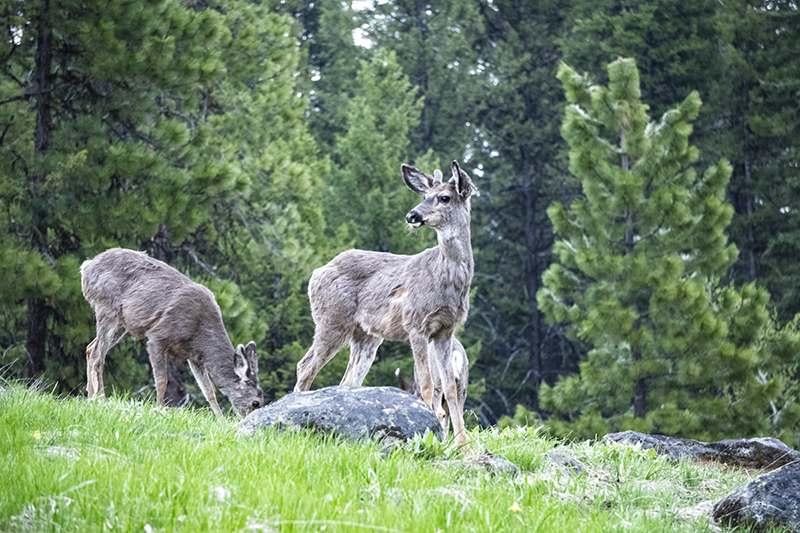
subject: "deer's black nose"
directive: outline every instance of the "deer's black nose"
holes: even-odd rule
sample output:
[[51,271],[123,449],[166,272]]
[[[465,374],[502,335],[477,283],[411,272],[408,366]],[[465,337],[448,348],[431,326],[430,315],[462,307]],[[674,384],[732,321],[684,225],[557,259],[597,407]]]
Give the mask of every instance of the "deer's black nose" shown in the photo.
[[406,220],[408,224],[417,226],[423,224],[423,218],[420,214],[413,210],[406,215]]

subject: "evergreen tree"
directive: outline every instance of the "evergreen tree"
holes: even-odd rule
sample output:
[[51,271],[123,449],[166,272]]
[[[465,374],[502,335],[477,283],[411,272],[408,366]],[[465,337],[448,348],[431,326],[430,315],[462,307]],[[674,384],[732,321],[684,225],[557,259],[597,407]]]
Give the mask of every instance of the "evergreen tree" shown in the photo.
[[732,226],[731,238],[743,251],[732,271],[732,278],[739,280],[760,280],[775,297],[780,319],[787,321],[800,310],[798,287],[800,276],[795,259],[800,248],[798,240],[798,192],[800,142],[797,135],[800,121],[797,99],[800,82],[800,59],[797,54],[797,44],[800,39],[800,22],[797,5],[793,2],[732,1],[717,7],[716,20],[719,36],[721,75],[715,78],[714,97],[718,111],[711,131],[714,142],[709,148],[732,162],[733,172],[729,192],[736,212]]
[[327,196],[326,220],[330,228],[339,233],[344,232],[354,248],[399,253],[415,253],[424,249],[419,243],[409,238],[405,217],[416,196],[403,185],[400,172],[400,164],[414,161],[409,149],[409,133],[418,123],[422,102],[416,98],[416,88],[412,86],[396,61],[394,53],[380,51],[369,61],[362,62],[357,78],[358,87],[347,108],[345,133],[337,138],[333,155],[334,166],[330,182],[330,192]]
[[550,424],[557,434],[591,438],[614,430],[629,429],[711,440],[726,436],[762,435],[770,431],[771,402],[783,392],[780,371],[798,349],[797,336],[781,330],[767,342],[760,342],[769,318],[766,308],[769,297],[765,290],[749,284],[740,290],[717,286],[714,280],[736,260],[736,247],[728,244],[724,232],[734,211],[723,199],[732,168],[724,159],[698,176],[692,166],[700,154],[687,142],[702,102],[695,91],[655,123],[649,120],[646,105],[641,102],[638,71],[632,59],[620,59],[608,65],[609,87],[597,86],[564,64],[558,71],[569,103],[561,132],[570,147],[570,171],[581,179],[583,194],[568,210],[555,203],[548,211],[559,239],[553,249],[560,260],[546,271],[537,300],[549,321],[569,323],[571,333],[594,347],[580,366],[580,375],[566,377],[552,387],[542,386],[541,405],[553,414]]
[[481,197],[475,200],[473,218],[482,231],[476,231],[473,238],[476,258],[475,300],[464,337],[482,340],[483,351],[477,365],[477,374],[486,377],[489,392],[484,399],[488,417],[495,418],[503,414],[512,415],[514,403],[522,403],[534,410],[538,409],[538,386],[545,379],[554,382],[564,359],[557,331],[546,332],[536,301],[542,273],[551,260],[552,232],[545,210],[552,201],[569,196],[570,188],[563,159],[559,157],[562,141],[558,129],[564,95],[555,77],[560,55],[558,44],[565,31],[565,7],[563,2],[527,3],[495,1],[482,5],[486,43],[481,46],[482,75],[475,79],[482,91],[475,127],[478,132],[473,165],[480,167]]
[[311,112],[309,116],[310,129],[322,151],[327,154],[334,152],[335,138],[346,133],[347,115],[351,99],[355,96],[358,85],[357,74],[361,67],[361,61],[368,60],[373,51],[354,44],[353,32],[362,23],[363,17],[348,4],[337,0],[321,0],[313,3],[311,9],[319,23],[309,25],[307,16],[303,19],[308,31],[309,49],[308,65],[310,70],[311,86]]
[[417,87],[417,96],[424,96],[424,104],[418,124],[411,133],[411,150],[421,155],[432,150],[434,157],[442,161],[465,160],[464,153],[472,146],[474,130],[472,114],[480,86],[473,82],[482,75],[482,69],[478,62],[478,54],[483,36],[482,19],[476,2],[461,0],[438,0],[426,2],[411,0],[399,0],[392,2],[374,4],[374,12],[368,12],[369,20],[366,34],[379,49],[395,51],[398,62],[411,84]]
[[[634,58],[639,66],[642,96],[652,108],[653,113],[660,116],[692,90],[697,90],[703,100],[707,100],[714,82],[714,73],[718,73],[718,59],[716,45],[715,11],[719,3],[714,0],[700,0],[693,2],[684,2],[677,0],[655,0],[640,2],[620,0],[582,1],[575,0],[569,15],[572,27],[568,38],[563,41],[562,48],[565,62],[582,71],[588,71],[599,77],[602,73],[602,66],[619,56]],[[705,124],[708,113],[702,108],[698,120]]]
[[[31,374],[58,381],[66,390],[79,390],[85,380],[84,348],[93,335],[91,311],[81,295],[78,269],[82,260],[114,245],[145,249],[158,258],[174,262],[192,276],[215,271],[215,265],[203,257],[198,235],[211,226],[222,206],[247,207],[245,199],[254,186],[250,179],[252,168],[269,169],[305,149],[292,146],[303,110],[292,81],[299,56],[293,39],[288,36],[286,19],[246,2],[226,1],[188,6],[178,1],[80,3],[67,0],[43,0],[24,3],[6,2],[1,10],[5,38],[0,46],[5,74],[0,85],[0,144],[0,202],[4,214],[0,229],[0,279],[17,282],[0,296],[7,318],[2,333],[2,346],[17,345],[12,356],[31,361]],[[263,331],[238,307],[223,308],[231,316],[239,316],[245,321],[235,325],[236,336]],[[127,388],[140,382],[130,363],[107,382]],[[262,131],[263,127],[284,128],[280,134]],[[222,295],[234,289],[224,283],[218,284]]]

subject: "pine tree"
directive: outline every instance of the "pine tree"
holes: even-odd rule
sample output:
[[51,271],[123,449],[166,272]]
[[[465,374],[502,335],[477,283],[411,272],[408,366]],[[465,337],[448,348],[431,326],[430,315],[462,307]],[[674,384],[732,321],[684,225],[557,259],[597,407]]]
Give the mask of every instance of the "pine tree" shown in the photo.
[[[342,134],[336,136],[333,150],[331,175],[326,187],[325,216],[328,237],[338,248],[331,250],[329,258],[347,248],[354,248],[404,254],[415,254],[435,244],[435,233],[422,231],[410,233],[404,217],[419,199],[403,184],[400,169],[401,163],[414,164],[432,172],[437,163],[429,157],[416,155],[410,149],[409,135],[419,122],[423,102],[417,98],[417,88],[413,86],[398,64],[394,52],[377,49],[370,59],[361,61],[351,99],[344,111],[345,121]],[[395,370],[399,367],[410,374],[413,363],[411,351],[406,344],[385,342],[379,349],[376,360],[366,379],[366,385],[397,385]],[[315,386],[339,384],[349,356],[346,350],[323,369],[315,381]]]
[[[249,193],[257,188],[251,178],[254,169],[272,169],[307,149],[298,139],[304,102],[296,96],[294,76],[299,55],[286,18],[249,3],[225,0],[188,6],[178,1],[80,3],[67,0],[29,1],[21,12],[13,1],[2,6],[5,38],[0,48],[6,71],[0,86],[0,144],[0,203],[3,207],[0,242],[5,253],[0,258],[0,279],[17,282],[0,296],[9,319],[1,333],[3,346],[17,345],[15,354],[32,361],[31,371],[35,376],[59,381],[66,390],[79,390],[85,379],[83,350],[94,334],[91,311],[81,295],[78,269],[82,260],[114,245],[146,250],[158,258],[171,261],[194,277],[221,270],[210,259],[212,251],[202,248],[204,235],[212,231],[219,212],[235,206],[245,220]],[[132,362],[115,366],[127,369],[111,376],[107,383],[125,388],[142,384]],[[233,327],[240,334],[264,331],[247,319]],[[221,296],[236,290],[221,280],[217,287]],[[243,308],[233,306],[227,310],[244,319]],[[124,347],[111,356],[131,357]],[[133,346],[141,361],[143,349]]]
[[700,153],[687,142],[702,102],[696,92],[652,123],[640,96],[639,75],[634,60],[621,58],[608,65],[609,87],[596,86],[564,64],[558,71],[569,103],[561,132],[570,147],[570,171],[581,180],[583,195],[567,210],[557,203],[547,210],[559,239],[553,249],[560,260],[546,271],[537,299],[548,320],[570,324],[570,333],[593,347],[580,366],[580,374],[562,379],[554,387],[542,386],[541,405],[553,414],[550,424],[556,433],[591,438],[614,430],[629,429],[705,439],[766,434],[770,429],[770,402],[782,392],[781,369],[797,348],[797,337],[781,331],[771,342],[759,342],[768,323],[768,292],[754,285],[718,287],[714,277],[723,274],[736,258],[736,248],[728,243],[724,232],[734,212],[725,201],[725,189],[732,169],[724,159],[698,176],[692,166]]
[[485,42],[481,46],[481,73],[474,81],[482,90],[476,125],[475,153],[471,161],[480,174],[481,197],[474,200],[473,219],[476,227],[483,228],[473,236],[476,257],[475,300],[465,332],[465,337],[482,340],[483,353],[477,364],[478,374],[485,376],[491,391],[484,400],[495,417],[505,413],[512,416],[515,402],[537,411],[539,383],[548,378],[553,383],[565,359],[558,336],[546,331],[536,300],[542,273],[549,263],[553,232],[544,210],[553,200],[568,198],[571,190],[563,158],[558,155],[563,145],[558,129],[564,95],[555,76],[560,55],[558,44],[566,29],[566,10],[563,2],[533,2],[494,1],[484,7]]
[[732,1],[717,7],[715,23],[719,29],[721,74],[714,79],[714,97],[717,119],[710,130],[714,142],[709,149],[730,160],[734,168],[729,191],[736,212],[730,236],[743,252],[732,270],[733,279],[750,281],[757,279],[767,287],[773,295],[781,320],[788,321],[800,310],[798,287],[800,276],[795,258],[800,246],[798,242],[798,180],[800,173],[797,163],[800,146],[796,132],[800,126],[797,96],[800,85],[800,61],[797,54],[797,43],[800,38],[800,21],[796,4],[786,1],[768,2]]
[[[661,115],[692,90],[697,90],[702,99],[708,99],[719,64],[716,49],[715,9],[720,5],[714,0],[700,0],[693,2],[683,2],[679,0],[666,0],[635,2],[621,0],[575,1],[569,15],[572,30],[561,46],[566,63],[599,76],[603,73],[603,65],[619,56],[634,58],[639,66],[642,95],[656,115]],[[698,120],[705,124],[706,110],[702,108]]]
[[393,52],[380,51],[369,61],[363,61],[357,75],[358,85],[346,111],[345,133],[337,138],[333,155],[334,162],[325,218],[330,228],[337,232],[345,231],[354,248],[401,253],[414,253],[423,250],[428,240],[420,248],[418,239],[409,239],[404,215],[413,204],[415,196],[403,185],[400,173],[400,165],[414,160],[409,149],[409,133],[418,124],[422,102],[416,98],[416,91],[397,63]]
[[435,158],[444,162],[458,159],[463,162],[465,153],[472,144],[474,135],[474,121],[472,115],[480,86],[472,81],[481,75],[481,67],[478,62],[478,51],[483,34],[482,19],[476,2],[461,0],[439,0],[424,2],[404,0],[384,3],[376,2],[366,32],[377,48],[395,52],[397,61],[413,86],[417,87],[417,96],[424,96],[423,107],[418,124],[410,134],[412,152],[422,154],[432,151]]

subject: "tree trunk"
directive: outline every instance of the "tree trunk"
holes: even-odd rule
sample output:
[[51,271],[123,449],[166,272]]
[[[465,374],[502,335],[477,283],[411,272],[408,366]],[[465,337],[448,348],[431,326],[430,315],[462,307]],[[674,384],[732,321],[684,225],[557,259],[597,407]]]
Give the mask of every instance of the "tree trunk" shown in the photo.
[[524,227],[526,250],[526,260],[524,265],[529,313],[528,341],[529,345],[529,377],[533,382],[534,388],[529,401],[532,410],[539,411],[538,394],[542,377],[540,314],[536,298],[540,283],[538,255],[539,247],[539,234],[535,219],[537,194],[537,186],[536,179],[531,175],[530,154],[524,152],[522,173],[523,179],[523,192],[525,200]]
[[433,101],[428,94],[428,74],[429,62],[427,58],[427,51],[429,32],[425,19],[425,12],[428,8],[429,4],[423,0],[415,0],[414,9],[415,24],[420,32],[420,40],[417,57],[417,67],[415,75],[414,83],[419,87],[420,93],[426,95],[420,117],[420,122],[418,128],[420,132],[422,145],[420,150],[423,154],[433,147],[433,126],[431,121]]
[[168,369],[167,373],[168,381],[164,400],[166,405],[176,407],[184,406],[187,393],[185,382],[186,366],[186,361],[169,356],[168,359]]
[[[37,82],[36,97],[36,119],[34,135],[36,164],[34,173],[29,176],[29,190],[32,220],[31,235],[32,247],[41,254],[47,256],[47,232],[46,213],[42,206],[41,194],[40,190],[46,179],[42,169],[41,160],[49,149],[52,142],[52,124],[50,94],[51,90],[53,53],[52,44],[52,31],[49,18],[50,0],[44,0],[39,15],[37,41],[35,56],[35,65],[33,77]],[[30,360],[30,377],[39,376],[44,371],[47,330],[47,318],[50,312],[45,299],[33,297],[29,299],[27,305],[27,349]]]
[[754,198],[752,188],[751,158],[750,147],[750,139],[749,130],[745,119],[743,120],[744,138],[744,145],[743,149],[744,161],[744,167],[746,208],[748,232],[748,244],[747,248],[749,265],[749,277],[750,281],[755,281],[756,277],[755,242],[753,224]]
[[[644,418],[647,412],[647,383],[645,377],[638,377],[635,384],[633,401],[634,413],[634,418]],[[631,207],[626,209],[625,217],[627,226],[625,237],[626,254],[630,255],[634,252],[633,208]],[[626,136],[624,130],[621,135],[622,165],[623,172],[629,172],[629,164],[628,155],[626,151]],[[642,359],[641,351],[632,345],[631,350],[633,363],[635,364]],[[629,304],[638,310],[638,304],[633,296]],[[634,324],[633,329],[638,328],[638,319]]]
[[29,299],[27,305],[27,351],[29,358],[29,377],[34,378],[41,377],[45,369],[45,357],[47,326],[47,318],[50,310],[43,299]]

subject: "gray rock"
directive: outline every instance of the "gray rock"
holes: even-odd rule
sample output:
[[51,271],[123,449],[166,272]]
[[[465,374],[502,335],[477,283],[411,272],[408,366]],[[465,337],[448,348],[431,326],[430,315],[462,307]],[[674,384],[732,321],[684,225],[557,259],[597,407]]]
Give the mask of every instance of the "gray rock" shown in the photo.
[[632,431],[606,434],[599,444],[606,444],[610,442],[615,442],[634,446],[640,444],[643,450],[654,449],[660,455],[666,455],[676,461],[682,459],[696,460],[715,453],[713,449],[708,447],[705,443],[696,440],[675,438],[658,435],[644,434]]
[[489,470],[489,472],[497,474],[508,474],[515,476],[520,473],[519,467],[502,457],[493,454],[486,449],[482,454],[472,457],[468,457],[466,461]]
[[716,504],[713,509],[713,517],[718,523],[728,526],[737,526],[742,525],[755,531],[772,531],[774,526],[784,527],[793,532],[800,533],[800,464],[790,464],[758,477],[733,492]]
[[751,468],[773,470],[789,464],[800,462],[800,452],[790,448],[778,439],[768,437],[766,438],[738,439],[728,439],[707,444],[717,452],[717,462]]
[[551,464],[560,470],[573,474],[579,475],[583,473],[586,469],[582,462],[577,459],[570,454],[567,448],[560,447],[549,450],[544,454]]
[[440,436],[442,432],[437,416],[420,398],[394,387],[349,387],[335,386],[312,391],[291,393],[277,401],[251,413],[240,423],[240,430],[243,434],[250,435],[263,428],[275,426],[282,429],[308,428],[325,433],[336,433],[350,439],[357,440],[372,438],[383,441],[392,440],[408,440],[429,430]]
[[600,444],[611,442],[633,445],[641,444],[642,449],[654,449],[661,455],[666,455],[675,460],[682,459],[712,461],[735,466],[771,470],[789,464],[800,462],[800,452],[792,449],[779,440],[772,438],[728,439],[710,443],[687,439],[674,438],[658,435],[650,435],[629,431],[605,435]]

